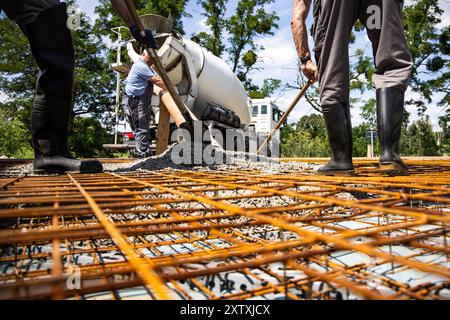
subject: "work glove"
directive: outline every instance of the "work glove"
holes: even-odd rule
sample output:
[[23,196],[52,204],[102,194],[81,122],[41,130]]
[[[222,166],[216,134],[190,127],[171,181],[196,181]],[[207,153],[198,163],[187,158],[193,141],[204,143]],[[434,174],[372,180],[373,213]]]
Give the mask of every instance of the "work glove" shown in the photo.
[[150,47],[154,49],[157,49],[157,45],[151,30],[145,29],[145,36],[142,36],[137,26],[131,26],[130,31],[133,36],[139,43]]

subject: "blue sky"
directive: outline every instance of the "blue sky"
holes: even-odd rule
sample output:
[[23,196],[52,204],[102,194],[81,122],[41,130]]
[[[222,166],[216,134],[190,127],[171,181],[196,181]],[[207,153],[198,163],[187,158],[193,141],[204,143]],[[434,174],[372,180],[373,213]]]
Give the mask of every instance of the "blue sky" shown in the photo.
[[[281,0],[267,6],[267,11],[276,11],[280,17],[279,28],[273,37],[262,38],[257,40],[258,44],[263,45],[266,49],[261,55],[264,61],[261,65],[262,71],[253,73],[252,77],[257,83],[261,83],[264,79],[269,77],[281,79],[285,82],[294,82],[296,77],[296,65],[297,58],[291,35],[290,26],[290,22],[292,11],[292,1]],[[205,29],[204,19],[201,15],[201,8],[196,4],[197,0],[190,0],[188,4],[187,10],[193,17],[184,19],[184,25],[187,36]],[[314,112],[314,111],[305,101],[301,101],[293,113],[290,118],[290,122],[296,121],[302,116]],[[295,92],[276,93],[275,97],[282,108],[286,108],[297,93]],[[96,0],[78,0],[77,2],[81,10],[92,16],[97,2]],[[430,115],[434,125],[437,129],[438,118],[443,114],[443,110],[433,104],[429,106],[427,114]],[[450,25],[450,0],[441,0],[445,12],[442,18],[441,26]],[[359,47],[365,47],[370,55],[370,46],[366,34],[361,34],[354,46]],[[353,125],[359,125],[362,121],[358,106],[355,106],[352,110]],[[235,7],[237,0],[230,0],[229,7],[230,12]],[[408,109],[411,113],[413,120],[417,117],[415,109]],[[374,92],[364,93],[364,98],[374,97]],[[407,96],[411,97],[414,93],[408,92]],[[411,0],[406,0],[407,5]],[[311,23],[311,16],[308,22]]]

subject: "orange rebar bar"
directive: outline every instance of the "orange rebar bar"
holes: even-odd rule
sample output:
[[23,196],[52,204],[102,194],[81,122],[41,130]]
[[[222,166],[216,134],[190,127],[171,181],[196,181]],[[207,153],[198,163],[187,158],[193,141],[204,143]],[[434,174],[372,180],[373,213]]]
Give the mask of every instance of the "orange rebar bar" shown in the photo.
[[[109,299],[139,298],[156,299],[251,299],[257,297],[265,299],[449,299],[450,278],[448,236],[450,225],[450,158],[412,159],[406,159],[412,170],[411,177],[388,177],[378,175],[373,159],[358,159],[355,164],[358,176],[337,178],[313,175],[309,170],[271,173],[239,168],[216,171],[212,169],[118,172],[93,175],[23,176],[9,164],[0,174],[0,299],[104,298]],[[81,288],[71,289],[64,285],[75,266],[79,274]]]

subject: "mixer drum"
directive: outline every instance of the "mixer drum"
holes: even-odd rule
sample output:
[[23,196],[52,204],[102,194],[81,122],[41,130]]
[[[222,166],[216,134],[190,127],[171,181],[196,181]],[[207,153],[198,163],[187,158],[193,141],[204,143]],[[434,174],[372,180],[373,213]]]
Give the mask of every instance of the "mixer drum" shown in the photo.
[[[195,42],[182,38],[178,35],[170,33],[172,26],[171,19],[153,15],[141,16],[145,28],[152,29],[159,46],[158,54],[173,83],[178,89],[182,97],[188,95],[196,99],[188,105],[197,117],[201,118],[211,104],[227,110],[238,117],[242,128],[251,123],[250,103],[242,83],[233,72],[226,62],[201,47]],[[132,60],[136,61],[139,57],[137,43],[133,42],[128,45],[128,53]],[[231,121],[231,115],[227,122],[237,124],[236,120]],[[196,86],[196,90],[191,89]],[[196,76],[196,79],[190,79]]]
[[243,85],[227,64],[221,59],[215,56],[209,52],[203,49],[197,44],[189,40],[184,40],[185,47],[192,56],[198,78],[198,83],[199,89],[197,98],[193,111],[197,114],[201,114],[209,103],[218,105],[234,112],[240,119],[242,124],[250,124],[251,118],[248,97]]

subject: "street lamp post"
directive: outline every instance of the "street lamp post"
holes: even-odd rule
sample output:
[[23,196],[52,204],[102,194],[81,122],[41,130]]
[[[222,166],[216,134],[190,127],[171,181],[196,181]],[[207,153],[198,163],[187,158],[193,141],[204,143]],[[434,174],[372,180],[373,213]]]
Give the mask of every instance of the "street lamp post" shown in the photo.
[[375,156],[374,149],[376,140],[378,139],[377,133],[375,130],[371,129],[367,131],[366,132],[366,139],[368,146],[367,157],[370,158],[374,158]]
[[[118,141],[119,119],[120,99],[121,81],[121,77],[120,72],[116,71],[117,76],[116,87],[116,97],[115,112],[116,120],[115,125],[115,129],[114,144],[118,145]],[[117,61],[116,59],[117,66],[120,66],[121,62],[121,46],[122,38],[121,29],[126,29],[125,27],[119,26],[121,27],[116,27],[111,29],[114,33],[118,35],[117,46]]]

